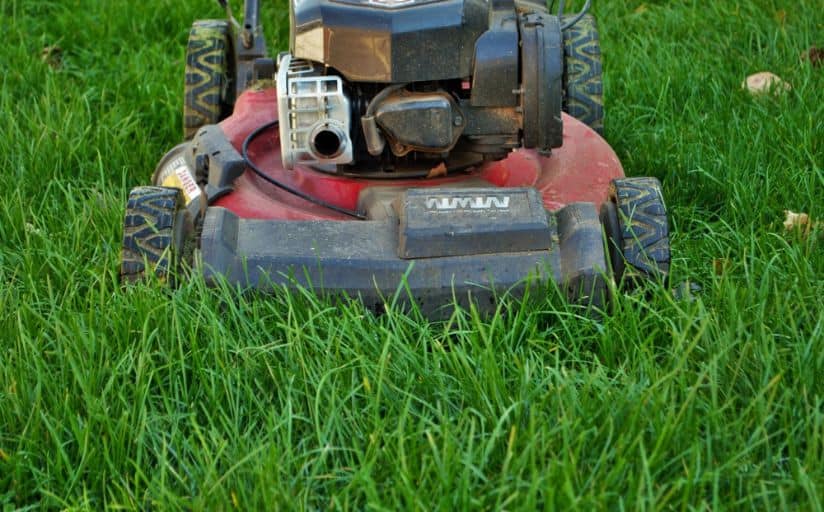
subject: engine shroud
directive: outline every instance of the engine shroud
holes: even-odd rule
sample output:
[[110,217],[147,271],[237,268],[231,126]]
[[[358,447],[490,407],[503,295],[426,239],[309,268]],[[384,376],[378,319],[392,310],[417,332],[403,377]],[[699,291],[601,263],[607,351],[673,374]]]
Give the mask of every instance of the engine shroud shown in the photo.
[[337,70],[348,80],[357,82],[398,83],[439,80],[469,76],[473,59],[475,40],[488,29],[487,3],[481,0],[390,1],[384,0],[293,0],[291,4],[291,49],[296,58],[320,62]]

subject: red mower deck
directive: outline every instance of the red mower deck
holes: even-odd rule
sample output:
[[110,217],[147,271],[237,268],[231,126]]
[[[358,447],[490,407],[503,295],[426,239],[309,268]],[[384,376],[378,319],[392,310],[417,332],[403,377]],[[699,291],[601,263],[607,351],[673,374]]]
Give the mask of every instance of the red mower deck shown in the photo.
[[[375,180],[336,176],[304,166],[288,171],[282,166],[277,127],[273,128],[250,144],[249,157],[271,177],[333,204],[349,209],[356,209],[362,192],[367,188],[388,186],[401,188],[453,186],[471,180],[474,186],[481,182],[491,187],[533,187],[539,191],[547,210],[556,211],[567,205],[578,202],[594,203],[597,208],[608,199],[611,180],[624,178],[624,171],[613,149],[589,127],[568,115],[563,113],[564,127],[563,146],[553,151],[551,156],[540,156],[537,151],[522,149],[511,153],[506,159],[443,178],[404,180]],[[214,202],[214,206],[226,208],[242,218],[293,220],[350,220],[344,216],[297,198],[264,182],[249,171],[234,182],[234,192]],[[256,129],[279,118],[274,88],[258,92],[247,91],[237,100],[234,113],[220,125],[227,138],[238,151],[249,134]]]

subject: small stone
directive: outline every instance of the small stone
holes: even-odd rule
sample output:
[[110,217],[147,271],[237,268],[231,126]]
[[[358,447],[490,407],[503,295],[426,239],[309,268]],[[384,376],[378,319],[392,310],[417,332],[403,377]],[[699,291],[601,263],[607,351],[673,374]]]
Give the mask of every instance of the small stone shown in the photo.
[[703,290],[700,284],[688,281],[684,281],[677,286],[673,291],[674,296],[676,300],[692,302],[696,300]]
[[742,88],[747,90],[753,95],[762,95],[772,93],[776,95],[783,93],[792,89],[792,86],[776,75],[770,72],[761,72],[749,76],[742,84]]

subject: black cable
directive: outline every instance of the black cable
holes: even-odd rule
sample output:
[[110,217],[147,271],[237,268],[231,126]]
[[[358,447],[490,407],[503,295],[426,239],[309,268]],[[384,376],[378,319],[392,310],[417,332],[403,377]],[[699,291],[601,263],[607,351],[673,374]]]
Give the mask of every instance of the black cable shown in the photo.
[[247,166],[260,178],[268,183],[277,187],[291,194],[317,205],[360,220],[365,220],[366,216],[360,212],[340,207],[322,200],[291,187],[267,175],[250,160],[248,153],[248,148],[251,142],[264,132],[274,127],[279,125],[279,121],[275,120],[264,125],[258,128],[248,135],[244,141],[242,147],[242,156]]
[[[592,0],[586,0],[586,1],[581,11],[572,19],[566,23],[561,26],[562,31],[566,30],[572,27],[576,24],[587,14],[591,7]],[[559,5],[559,17],[563,16],[563,11],[564,1],[562,0]]]

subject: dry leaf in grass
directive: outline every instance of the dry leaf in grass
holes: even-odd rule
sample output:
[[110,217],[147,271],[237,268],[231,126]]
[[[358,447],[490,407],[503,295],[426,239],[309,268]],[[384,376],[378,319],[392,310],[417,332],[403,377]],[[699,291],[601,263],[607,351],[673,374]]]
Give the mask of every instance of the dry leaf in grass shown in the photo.
[[796,213],[785,209],[785,219],[784,223],[785,230],[789,232],[798,231],[804,236],[808,236],[811,230],[822,228],[822,222],[813,222],[807,213]]
[[642,4],[638,6],[634,11],[635,14],[641,14],[647,11],[648,9],[647,5],[646,4]]
[[730,260],[726,258],[714,258],[713,261],[713,270],[716,276],[720,276],[725,275],[726,271],[730,264]]
[[802,61],[807,61],[815,67],[820,67],[824,61],[824,49],[816,47],[811,47],[806,51],[802,52],[801,57]]
[[761,72],[749,76],[743,83],[742,88],[749,91],[752,95],[762,95],[772,93],[777,95],[793,89],[791,85],[776,75],[770,72]]
[[804,213],[796,213],[789,210],[784,210],[785,216],[784,226],[787,231],[791,231],[796,228],[805,227],[809,225],[809,218],[808,214]]
[[62,55],[63,49],[56,45],[46,45],[41,51],[40,59],[54,69],[59,68],[62,64]]

